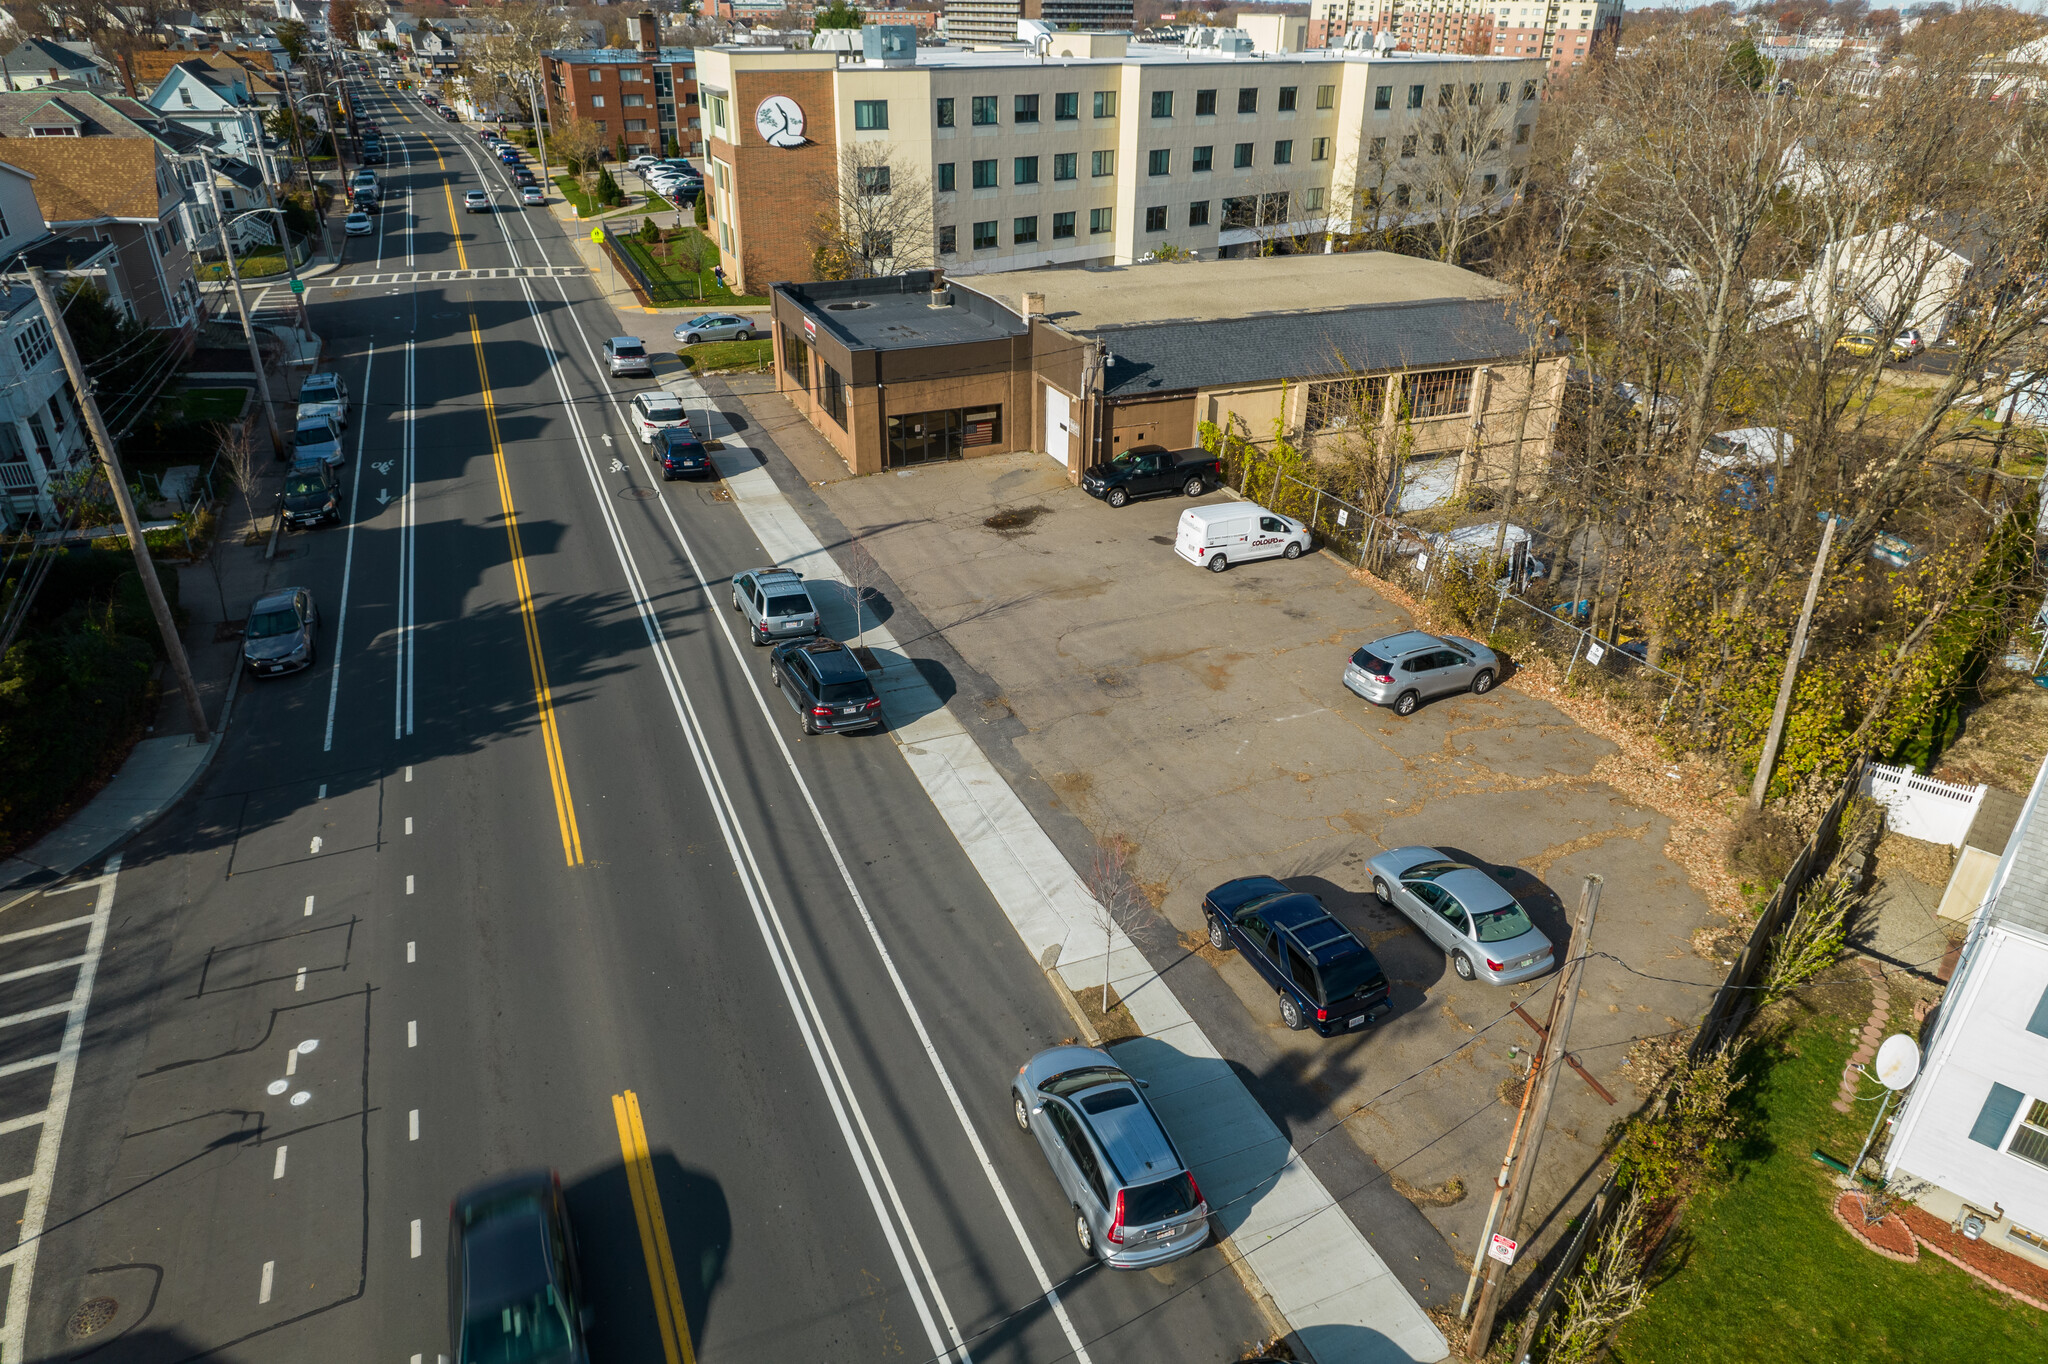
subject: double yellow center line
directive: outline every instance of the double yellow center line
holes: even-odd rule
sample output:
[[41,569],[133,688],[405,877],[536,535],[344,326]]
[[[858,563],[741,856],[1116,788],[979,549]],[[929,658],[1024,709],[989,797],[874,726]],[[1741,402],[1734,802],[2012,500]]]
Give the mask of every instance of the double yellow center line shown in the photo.
[[518,603],[533,678],[550,781],[567,864],[578,867],[584,860],[541,643],[511,490],[479,326],[474,312],[468,319],[479,372],[481,394],[508,541]]
[[[466,253],[463,246],[460,226],[461,218],[458,216],[452,193],[452,178],[446,178],[443,183],[451,224],[451,237],[458,255],[458,264],[461,269],[467,271]],[[437,167],[446,172],[447,166],[441,154],[437,149],[436,154]]]
[[694,1350],[652,1164],[651,1154],[636,1093],[629,1090],[612,1097],[614,1113],[665,1355],[666,1364],[695,1364]]

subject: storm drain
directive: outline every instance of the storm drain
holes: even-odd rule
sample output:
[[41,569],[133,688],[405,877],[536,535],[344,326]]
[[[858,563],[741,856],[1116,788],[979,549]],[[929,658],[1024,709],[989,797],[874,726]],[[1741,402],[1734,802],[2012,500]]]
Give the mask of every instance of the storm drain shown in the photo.
[[111,1297],[96,1297],[81,1304],[71,1315],[66,1324],[66,1332],[72,1339],[85,1339],[102,1330],[114,1320],[118,1310],[118,1301]]
[[619,490],[617,496],[625,500],[650,500],[659,496],[657,490],[639,487],[628,487]]

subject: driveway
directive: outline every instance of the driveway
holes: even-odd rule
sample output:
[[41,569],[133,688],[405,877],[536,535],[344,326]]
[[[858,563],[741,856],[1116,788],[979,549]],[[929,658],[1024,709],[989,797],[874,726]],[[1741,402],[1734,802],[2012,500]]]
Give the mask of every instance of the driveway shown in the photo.
[[[1670,824],[1599,778],[1615,747],[1509,680],[1487,696],[1438,699],[1405,721],[1350,696],[1338,679],[1351,649],[1409,625],[1407,614],[1322,554],[1204,573],[1176,558],[1169,545],[1185,499],[1169,498],[1113,510],[1075,489],[1046,457],[1000,456],[832,483],[817,494],[882,565],[897,595],[975,674],[952,705],[1010,741],[1029,804],[1076,817],[1091,836],[1134,844],[1133,868],[1162,916],[1146,946],[1177,992],[1299,1147],[1339,1123],[1354,1140],[1359,1198],[1346,1206],[1383,1248],[1392,1237],[1424,1303],[1457,1302],[1514,1112],[1516,1076],[1537,1036],[1509,1007],[1517,1000],[1540,1023],[1554,987],[1550,977],[1508,990],[1457,980],[1437,948],[1371,896],[1366,859],[1389,846],[1431,843],[1501,873],[1541,927],[1562,945],[1586,873],[1605,879],[1571,1050],[1617,1102],[1610,1107],[1579,1074],[1564,1075],[1538,1173],[1529,1228],[1544,1218],[1539,1251],[1562,1227],[1550,1214],[1587,1177],[1608,1127],[1643,1100],[1624,1064],[1638,1040],[1665,1035],[1697,1018],[1721,969],[1691,951],[1693,931],[1718,919],[1665,850]],[[1317,894],[1378,953],[1394,985],[1394,1013],[1367,1034],[1332,1041],[1282,1028],[1271,992],[1243,962],[1199,945],[1201,895],[1217,882],[1262,871]]]

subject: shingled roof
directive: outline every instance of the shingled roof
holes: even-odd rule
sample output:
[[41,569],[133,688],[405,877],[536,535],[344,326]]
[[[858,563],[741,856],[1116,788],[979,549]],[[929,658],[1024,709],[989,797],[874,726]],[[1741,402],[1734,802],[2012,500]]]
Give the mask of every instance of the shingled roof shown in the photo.
[[106,218],[157,221],[164,208],[157,176],[158,145],[151,137],[53,137],[9,139],[0,145],[0,158],[36,176],[35,194],[45,220],[54,226]]

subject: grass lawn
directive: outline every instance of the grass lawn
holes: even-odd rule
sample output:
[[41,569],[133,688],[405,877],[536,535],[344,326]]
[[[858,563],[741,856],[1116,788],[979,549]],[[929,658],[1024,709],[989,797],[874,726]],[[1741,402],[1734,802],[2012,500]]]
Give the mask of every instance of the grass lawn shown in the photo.
[[576,177],[564,174],[554,178],[554,182],[565,198],[577,209],[579,216],[587,218],[641,210],[645,209],[645,196],[626,191],[626,203],[600,212],[592,197],[586,193]]
[[241,387],[215,388],[187,389],[171,396],[169,400],[177,402],[181,408],[185,420],[200,422],[230,422],[240,415],[249,391]]
[[[243,280],[284,274],[288,268],[282,249],[266,246],[237,256],[237,267]],[[225,262],[205,262],[196,264],[197,277],[202,280],[215,281],[226,279],[228,274]]]
[[689,265],[672,255],[666,260],[655,259],[648,245],[636,235],[621,234],[618,240],[647,273],[652,283],[672,285],[682,295],[679,302],[663,302],[661,306],[690,308],[705,307],[723,308],[766,307],[767,296],[737,296],[720,283],[713,270],[720,260],[717,251],[696,227],[692,226],[686,231],[704,245],[700,258],[704,267],[696,276],[694,287]]
[[765,370],[772,361],[772,340],[762,339],[750,341],[723,341],[678,348],[678,354],[684,365],[697,372],[740,369]]
[[[1929,1364],[1936,1360],[2021,1364],[2048,1358],[2048,1316],[2017,1303],[1923,1250],[1917,1264],[1893,1263],[1861,1247],[1829,1215],[1835,1190],[1828,1171],[1808,1156],[1817,1147],[1844,1161],[1853,1158],[1874,1115],[1874,1104],[1858,1103],[1847,1117],[1831,1109],[1837,1083],[1869,1008],[1869,988],[1861,983],[1808,991],[1781,1039],[1756,1064],[1738,1103],[1746,1104],[1754,1127],[1732,1182],[1692,1203],[1662,1270],[1668,1276],[1617,1335],[1610,1357],[1618,1364],[1876,1364]],[[1912,1031],[1910,1016],[1893,1019],[1893,1030]]]

